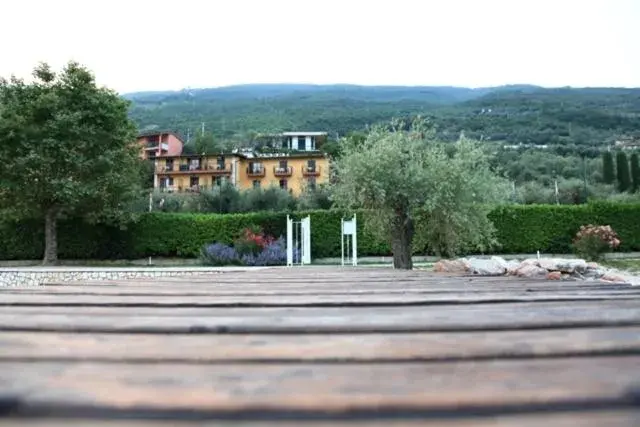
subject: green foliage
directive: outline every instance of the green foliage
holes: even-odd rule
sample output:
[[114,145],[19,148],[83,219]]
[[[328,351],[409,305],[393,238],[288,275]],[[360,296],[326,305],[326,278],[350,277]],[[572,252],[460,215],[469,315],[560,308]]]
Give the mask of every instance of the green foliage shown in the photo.
[[237,207],[237,212],[268,211],[274,211],[278,212],[291,211],[296,209],[296,199],[287,191],[275,186],[272,186],[265,189],[257,188],[242,192],[242,197]]
[[45,63],[33,69],[34,82],[26,83],[22,79],[0,80],[0,205],[0,209],[13,211],[22,217],[46,218],[48,243],[45,262],[56,260],[56,221],[64,215],[82,216],[93,221],[127,222],[130,218],[129,212],[125,207],[139,192],[143,179],[144,164],[139,158],[139,148],[135,143],[136,127],[128,118],[128,103],[111,90],[97,86],[93,74],[75,62],[70,62],[58,75]]
[[616,154],[617,181],[618,185],[618,189],[620,192],[624,192],[628,191],[631,187],[631,180],[629,168],[629,165],[626,154],[622,150]]
[[602,154],[603,170],[603,182],[607,184],[613,184],[615,180],[615,174],[614,161],[612,153],[607,151]]
[[195,153],[200,154],[210,154],[223,151],[219,145],[217,144],[213,134],[208,132],[203,133],[205,134],[200,133],[195,136],[193,144]]
[[633,153],[630,157],[631,176],[632,182],[632,192],[637,192],[640,187],[640,161],[638,153]]
[[[407,129],[407,125],[401,122],[393,122],[391,127],[374,127],[364,141],[346,140],[343,144],[343,156],[335,162],[337,180],[332,189],[332,196],[337,206],[349,209],[361,208],[377,212],[374,220],[367,223],[370,232],[382,239],[392,241],[395,266],[397,254],[411,248],[415,229],[421,245],[440,254],[453,255],[464,247],[483,249],[492,243],[493,226],[487,219],[488,203],[496,203],[505,193],[505,182],[496,176],[490,169],[487,155],[477,143],[463,137],[453,144],[443,143],[435,139],[432,131],[425,128],[424,123],[416,122]],[[423,211],[428,219],[423,228],[415,227],[415,214],[418,210]]]
[[620,249],[624,251],[636,250],[640,249],[640,223],[636,220],[640,212],[640,203],[622,203],[599,202],[580,205],[514,205],[504,206],[494,209],[489,216],[497,228],[497,239],[501,244],[500,253],[535,253],[538,249],[542,252],[560,254],[572,252],[572,241],[576,233],[582,225],[597,223],[610,225],[617,231],[622,242]]
[[[152,210],[163,212],[204,213],[233,213],[269,211],[282,212],[301,210],[327,209],[331,207],[331,203],[328,192],[324,187],[320,187],[316,190],[305,191],[298,199],[294,198],[291,193],[276,186],[246,190],[239,190],[228,182],[223,185],[196,193],[178,193],[152,192]],[[149,207],[149,194],[140,197],[130,207],[135,213],[147,212]]]
[[314,189],[307,188],[300,196],[297,201],[297,206],[299,210],[313,210],[330,209],[333,204],[329,190],[326,185],[321,185]]
[[[81,220],[65,219],[60,222],[60,259],[137,259],[149,257],[198,257],[203,246],[216,241],[231,246],[245,229],[259,227],[267,235],[277,237],[286,235],[286,213],[260,213],[221,215],[213,214],[182,214],[157,212],[142,214],[139,221],[128,225],[126,229],[100,224],[89,224]],[[607,224],[617,231],[621,242],[620,251],[640,251],[640,203],[619,203],[599,202],[580,205],[506,205],[491,210],[489,217],[494,224],[500,246],[484,253],[534,253],[539,250],[544,253],[570,254],[573,250],[572,241],[581,226],[589,224]],[[39,259],[44,251],[44,233],[34,220],[2,220],[0,224],[0,259]],[[323,211],[297,212],[291,215],[297,219],[310,215],[312,252],[313,258],[340,257],[340,218],[351,218],[350,213],[338,210]],[[388,256],[392,252],[389,243],[368,232],[367,222],[375,221],[378,212],[356,211],[358,222],[358,247],[360,256]],[[417,213],[416,229],[423,228],[424,214]],[[426,254],[424,248],[416,244],[414,254]],[[478,249],[464,247],[461,253],[477,253]]]
[[202,120],[218,137],[248,141],[250,132],[276,132],[297,129],[323,130],[343,136],[355,131],[361,131],[374,124],[387,122],[394,117],[410,118],[419,115],[429,115],[437,129],[439,139],[455,141],[462,130],[471,138],[486,141],[499,141],[509,144],[544,144],[564,147],[575,146],[586,149],[612,142],[620,136],[637,136],[640,126],[635,116],[640,106],[639,89],[591,88],[565,88],[549,89],[531,86],[511,86],[477,89],[446,87],[395,87],[339,85],[245,85],[230,87],[173,92],[135,93],[125,96],[133,101],[132,117],[142,128],[153,125],[186,133],[188,128],[193,133],[199,131]]

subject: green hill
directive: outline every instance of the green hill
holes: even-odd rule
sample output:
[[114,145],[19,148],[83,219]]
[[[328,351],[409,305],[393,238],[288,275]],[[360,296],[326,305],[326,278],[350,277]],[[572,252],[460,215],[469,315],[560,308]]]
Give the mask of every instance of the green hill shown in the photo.
[[640,137],[640,89],[608,88],[543,88],[535,86],[521,85],[474,89],[457,87],[430,87],[277,84],[259,84],[206,89],[131,93],[123,96],[133,102],[131,115],[141,129],[167,128],[183,134],[199,130],[203,121],[207,129],[224,138],[245,138],[252,133],[294,130],[324,130],[334,137],[395,117],[411,117],[419,114],[431,118],[443,138],[455,139],[463,129],[468,135],[486,140],[517,144],[599,146],[624,137]]

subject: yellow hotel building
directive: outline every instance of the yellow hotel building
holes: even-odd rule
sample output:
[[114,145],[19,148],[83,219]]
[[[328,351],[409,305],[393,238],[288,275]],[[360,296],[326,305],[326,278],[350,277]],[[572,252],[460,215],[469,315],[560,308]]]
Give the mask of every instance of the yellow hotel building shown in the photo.
[[155,158],[154,187],[162,191],[175,192],[197,192],[213,188],[227,182],[242,190],[254,188],[266,188],[273,186],[288,190],[295,196],[299,195],[307,188],[312,188],[329,180],[329,158],[316,149],[315,138],[322,133],[285,133],[280,147],[286,149],[288,153],[261,153],[250,150],[242,150],[230,153],[199,155],[178,155],[174,156],[160,155]]

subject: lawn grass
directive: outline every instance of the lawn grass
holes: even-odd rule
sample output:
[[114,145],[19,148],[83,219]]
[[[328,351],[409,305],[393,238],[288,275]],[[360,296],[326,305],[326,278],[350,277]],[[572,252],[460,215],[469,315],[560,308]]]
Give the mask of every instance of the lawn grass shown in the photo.
[[632,272],[640,272],[640,259],[608,259],[610,260],[605,260],[600,263],[607,267],[613,268],[621,270],[626,270]]

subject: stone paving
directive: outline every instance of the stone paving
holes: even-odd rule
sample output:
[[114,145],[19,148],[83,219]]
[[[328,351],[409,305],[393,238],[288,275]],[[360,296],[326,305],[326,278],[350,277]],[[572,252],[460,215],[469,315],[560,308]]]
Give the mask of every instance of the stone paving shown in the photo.
[[120,268],[98,267],[15,267],[11,268],[0,268],[0,287],[19,286],[37,286],[49,282],[67,282],[91,280],[117,280],[142,278],[165,277],[188,276],[200,274],[220,273],[234,271],[246,271],[247,267],[173,267],[157,268],[127,267]]

